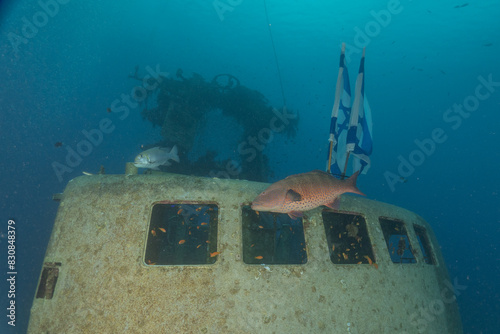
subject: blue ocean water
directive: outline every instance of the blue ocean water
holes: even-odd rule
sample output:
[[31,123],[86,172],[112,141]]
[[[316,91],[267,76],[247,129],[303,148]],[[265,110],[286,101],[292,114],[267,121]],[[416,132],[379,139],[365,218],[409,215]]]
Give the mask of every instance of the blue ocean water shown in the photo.
[[[277,135],[265,148],[274,181],[293,174],[324,168],[330,113],[333,101],[341,42],[347,43],[348,64],[353,84],[362,48],[366,46],[366,94],[370,100],[374,123],[374,147],[371,170],[358,179],[358,186],[369,198],[401,206],[420,214],[432,225],[440,243],[452,281],[466,287],[456,292],[465,333],[498,333],[500,309],[498,283],[500,260],[498,249],[500,218],[499,136],[500,116],[500,19],[500,4],[494,0],[472,1],[318,1],[312,2],[266,0],[273,40],[270,35],[263,0],[165,1],[103,3],[98,1],[45,0],[0,2],[0,129],[2,136],[0,167],[0,232],[2,280],[0,298],[3,310],[7,307],[7,226],[9,218],[16,222],[17,271],[16,292],[16,327],[10,327],[4,315],[0,323],[1,333],[24,333],[44,255],[58,207],[51,194],[62,192],[68,181],[85,171],[96,173],[102,164],[110,174],[123,174],[125,163],[133,160],[143,146],[163,140],[160,129],[141,119],[141,107],[131,108],[128,114],[106,111],[116,99],[131,93],[137,82],[128,77],[138,65],[144,76],[147,67],[172,78],[180,67],[187,77],[197,73],[207,80],[222,72],[234,75],[242,84],[263,94],[272,106],[281,108],[284,102],[280,86],[281,79],[287,107],[300,113],[297,136],[291,140]],[[206,121],[208,125],[196,138],[196,155],[203,155],[206,150],[216,150],[220,159],[234,158],[240,129],[230,120],[219,115]],[[109,119],[111,130],[104,134],[102,141],[88,149],[88,154],[63,173],[54,171],[54,161],[65,165],[68,149],[74,149],[86,137],[82,132],[99,128],[102,119]],[[392,184],[389,172],[404,177]],[[411,169],[400,167],[403,161],[414,161]]]

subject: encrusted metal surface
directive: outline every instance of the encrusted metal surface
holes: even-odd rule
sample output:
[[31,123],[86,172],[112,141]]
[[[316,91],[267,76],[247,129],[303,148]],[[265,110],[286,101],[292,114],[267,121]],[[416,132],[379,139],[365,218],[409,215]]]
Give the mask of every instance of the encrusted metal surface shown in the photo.
[[[245,181],[212,179],[169,174],[151,175],[103,175],[83,176],[70,181],[63,196],[44,262],[61,262],[57,284],[52,299],[34,299],[28,333],[360,333],[461,333],[462,329],[458,311],[442,256],[431,228],[422,218],[404,209],[358,197],[343,195],[340,210],[354,212],[365,216],[378,267],[367,265],[334,265],[330,260],[320,209],[309,211],[304,222],[308,262],[303,265],[247,265],[242,262],[241,227],[241,205],[250,203],[268,184]],[[214,265],[192,266],[148,266],[143,261],[152,203],[165,200],[215,202],[219,205],[218,259]],[[417,223],[427,229],[438,265],[426,265],[419,251],[415,255],[419,263],[408,265],[394,264],[390,258],[378,220],[380,216],[401,219],[407,224]],[[418,245],[413,229],[408,229],[410,241]]]

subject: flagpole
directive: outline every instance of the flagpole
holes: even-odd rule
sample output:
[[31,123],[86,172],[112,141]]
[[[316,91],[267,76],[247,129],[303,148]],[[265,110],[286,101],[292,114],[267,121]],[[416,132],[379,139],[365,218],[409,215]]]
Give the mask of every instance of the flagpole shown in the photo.
[[331,171],[331,162],[333,147],[333,141],[330,141],[329,150],[329,157],[327,167],[327,171],[330,175]]

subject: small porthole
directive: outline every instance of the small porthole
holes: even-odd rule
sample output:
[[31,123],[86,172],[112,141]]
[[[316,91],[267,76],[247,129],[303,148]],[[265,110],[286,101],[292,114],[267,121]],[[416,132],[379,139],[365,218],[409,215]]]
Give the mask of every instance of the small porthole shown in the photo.
[[414,255],[414,251],[410,244],[406,227],[403,221],[388,218],[384,217],[380,217],[379,220],[390,256],[393,263],[408,264],[416,263],[416,259]]
[[211,264],[215,263],[218,254],[217,245],[218,207],[214,204],[167,204],[161,203],[153,206],[148,233],[145,256],[145,263],[149,265],[198,265]]
[[339,212],[324,210],[322,213],[323,220],[328,246],[331,261],[335,264],[370,264],[378,267],[372,248],[364,217],[360,215],[347,214]]
[[283,214],[267,212],[257,212],[253,210],[247,205],[242,208],[242,228],[243,250],[243,261],[247,264],[305,264],[307,261],[307,257],[302,219],[291,219],[287,214]]
[[433,254],[430,242],[427,233],[426,229],[424,227],[417,225],[413,225],[420,247],[424,259],[424,263],[433,265],[436,264]]

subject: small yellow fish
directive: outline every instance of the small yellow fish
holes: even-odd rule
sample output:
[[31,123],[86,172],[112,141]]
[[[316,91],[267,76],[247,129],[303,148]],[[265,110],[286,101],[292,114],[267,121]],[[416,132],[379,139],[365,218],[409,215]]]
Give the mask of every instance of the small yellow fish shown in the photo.
[[180,240],[179,243],[181,245],[185,243],[185,240]]
[[264,258],[262,257],[264,256],[256,256],[255,259],[259,259],[259,260]]

